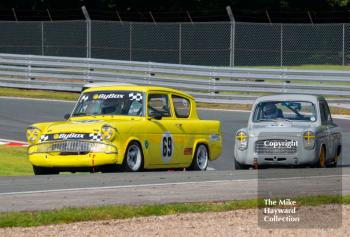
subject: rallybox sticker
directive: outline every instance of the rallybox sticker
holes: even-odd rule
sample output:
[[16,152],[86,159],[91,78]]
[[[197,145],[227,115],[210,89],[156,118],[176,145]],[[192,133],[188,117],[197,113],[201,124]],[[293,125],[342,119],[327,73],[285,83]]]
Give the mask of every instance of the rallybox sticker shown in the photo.
[[101,99],[105,100],[110,99],[123,99],[125,95],[121,94],[109,93],[111,94],[97,94],[93,95],[93,99],[96,100]]

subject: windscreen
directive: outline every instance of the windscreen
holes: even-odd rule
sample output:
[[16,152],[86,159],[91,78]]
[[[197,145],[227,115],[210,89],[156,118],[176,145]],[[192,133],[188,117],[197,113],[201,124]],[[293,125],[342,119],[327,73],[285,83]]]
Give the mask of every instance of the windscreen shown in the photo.
[[143,104],[144,98],[144,93],[136,91],[96,91],[92,92],[89,92],[82,94],[73,112],[72,116],[106,115],[113,115],[136,116],[144,116],[144,108]]
[[253,122],[267,121],[280,120],[303,121],[309,121],[314,122],[317,118],[316,112],[314,104],[310,102],[298,101],[269,101],[265,102],[260,102],[256,107],[254,113]]

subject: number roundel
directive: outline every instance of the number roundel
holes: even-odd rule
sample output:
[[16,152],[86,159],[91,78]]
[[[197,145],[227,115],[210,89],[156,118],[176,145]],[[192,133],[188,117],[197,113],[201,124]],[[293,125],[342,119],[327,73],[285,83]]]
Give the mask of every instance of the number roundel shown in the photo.
[[161,146],[161,151],[162,159],[165,163],[166,162],[170,161],[174,152],[174,143],[172,135],[168,132],[165,132],[162,137]]

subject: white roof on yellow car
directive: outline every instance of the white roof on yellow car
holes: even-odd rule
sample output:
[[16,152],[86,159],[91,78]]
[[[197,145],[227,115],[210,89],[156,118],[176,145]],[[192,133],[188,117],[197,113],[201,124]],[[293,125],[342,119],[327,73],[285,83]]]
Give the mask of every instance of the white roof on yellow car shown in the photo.
[[[162,91],[179,94],[194,99],[193,96],[179,90],[174,89],[165,87],[153,86],[146,86],[131,84],[121,84],[117,85],[116,84],[112,85],[106,85],[90,87],[83,92],[101,91],[112,90],[130,90],[147,92],[152,91]],[[90,83],[93,84],[95,83]]]

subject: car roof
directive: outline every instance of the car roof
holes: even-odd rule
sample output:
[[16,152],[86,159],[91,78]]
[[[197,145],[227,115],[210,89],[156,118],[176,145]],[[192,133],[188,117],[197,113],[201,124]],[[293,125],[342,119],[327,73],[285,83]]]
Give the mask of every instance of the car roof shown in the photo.
[[325,100],[323,96],[316,95],[300,94],[276,94],[274,95],[262,96],[256,99],[255,103],[257,103],[265,101],[286,101],[290,100],[301,101],[309,101],[315,103],[318,101],[323,100]]
[[173,93],[182,95],[189,98],[194,99],[193,96],[179,90],[174,89],[165,87],[153,86],[146,86],[131,84],[119,84],[115,85],[109,85],[93,86],[83,91],[86,92],[100,91],[115,90],[141,91],[144,92],[157,91]]

